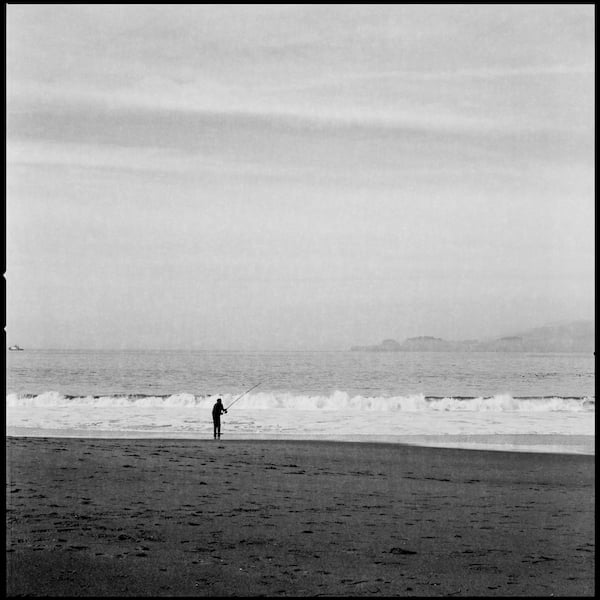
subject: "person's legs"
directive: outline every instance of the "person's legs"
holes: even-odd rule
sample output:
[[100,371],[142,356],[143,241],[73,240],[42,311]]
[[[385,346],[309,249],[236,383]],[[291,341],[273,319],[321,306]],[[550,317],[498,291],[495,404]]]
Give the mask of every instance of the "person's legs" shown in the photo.
[[219,422],[215,419],[213,419],[213,425],[214,435],[214,439],[218,438],[217,437],[217,430],[219,426]]

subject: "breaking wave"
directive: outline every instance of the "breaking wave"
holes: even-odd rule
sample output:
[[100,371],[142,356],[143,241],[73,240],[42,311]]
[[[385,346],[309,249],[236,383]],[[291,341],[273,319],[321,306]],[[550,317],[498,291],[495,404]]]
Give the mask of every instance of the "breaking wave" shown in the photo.
[[[440,396],[425,396],[421,394],[403,396],[375,397],[352,395],[342,391],[337,391],[329,395],[306,395],[291,393],[264,392],[246,395],[235,404],[238,410],[268,409],[347,411],[396,411],[419,412],[437,411],[506,412],[595,412],[595,397],[571,397],[553,396],[531,397],[514,397],[509,394],[500,394],[488,397]],[[221,398],[227,408],[238,396],[233,394],[224,394],[220,396],[197,396],[187,393],[166,395],[123,394],[77,396],[62,394],[54,390],[38,394],[7,394],[6,399],[7,408],[50,407],[127,407],[168,409],[211,408],[217,397]]]

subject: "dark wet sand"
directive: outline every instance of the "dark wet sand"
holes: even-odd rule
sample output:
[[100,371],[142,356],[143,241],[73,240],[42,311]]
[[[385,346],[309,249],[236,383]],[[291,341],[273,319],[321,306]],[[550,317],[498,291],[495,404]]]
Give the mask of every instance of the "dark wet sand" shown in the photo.
[[217,441],[7,438],[7,595],[89,596],[262,595],[388,595],[393,596],[594,595],[595,540],[594,529],[595,480],[593,456],[472,451],[379,444],[276,441]]

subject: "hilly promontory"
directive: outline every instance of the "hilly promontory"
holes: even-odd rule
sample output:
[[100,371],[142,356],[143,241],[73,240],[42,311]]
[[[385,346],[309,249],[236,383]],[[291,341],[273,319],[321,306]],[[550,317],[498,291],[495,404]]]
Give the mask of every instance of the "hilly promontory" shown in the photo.
[[381,352],[444,351],[539,352],[595,352],[595,320],[585,320],[550,324],[500,337],[481,340],[462,340],[458,341],[448,340],[431,336],[422,336],[407,338],[401,343],[393,339],[387,339],[376,345],[364,346],[352,346],[351,351]]

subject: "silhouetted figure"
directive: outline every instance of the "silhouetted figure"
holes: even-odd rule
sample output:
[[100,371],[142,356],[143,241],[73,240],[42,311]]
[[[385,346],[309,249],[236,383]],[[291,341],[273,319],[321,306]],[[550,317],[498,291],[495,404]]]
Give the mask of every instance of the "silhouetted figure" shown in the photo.
[[222,404],[220,397],[213,407],[212,412],[213,421],[214,429],[214,439],[220,438],[221,430],[221,423],[220,418],[222,413],[227,413],[227,409],[224,408]]

